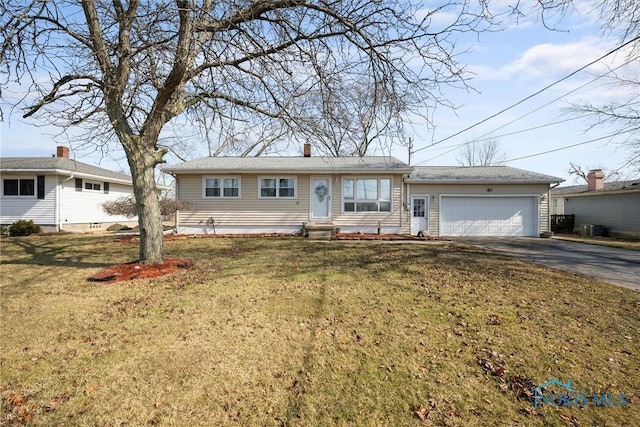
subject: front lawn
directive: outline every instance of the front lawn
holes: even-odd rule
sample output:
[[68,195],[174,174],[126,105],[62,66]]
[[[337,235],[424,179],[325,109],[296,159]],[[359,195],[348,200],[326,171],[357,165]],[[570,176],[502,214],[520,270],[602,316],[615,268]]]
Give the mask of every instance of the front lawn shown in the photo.
[[[398,426],[429,425],[640,425],[640,295],[630,290],[537,266],[496,254],[452,244],[388,244],[365,242],[315,243],[295,238],[271,239],[194,239],[166,241],[166,257],[183,257],[195,260],[195,268],[160,278],[108,284],[87,282],[86,278],[111,265],[136,259],[136,243],[113,242],[112,238],[74,235],[1,239],[0,386],[3,424],[56,425],[265,425],[269,426],[382,425]],[[533,406],[530,388],[555,378],[564,383],[571,381],[573,393],[552,385],[544,393],[588,397],[585,407]]]

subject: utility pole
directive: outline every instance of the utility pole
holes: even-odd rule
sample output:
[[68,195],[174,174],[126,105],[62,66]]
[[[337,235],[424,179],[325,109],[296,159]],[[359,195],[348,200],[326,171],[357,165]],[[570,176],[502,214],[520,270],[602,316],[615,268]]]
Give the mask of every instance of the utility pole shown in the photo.
[[411,160],[413,149],[412,137],[409,137],[408,148],[408,165],[411,166]]

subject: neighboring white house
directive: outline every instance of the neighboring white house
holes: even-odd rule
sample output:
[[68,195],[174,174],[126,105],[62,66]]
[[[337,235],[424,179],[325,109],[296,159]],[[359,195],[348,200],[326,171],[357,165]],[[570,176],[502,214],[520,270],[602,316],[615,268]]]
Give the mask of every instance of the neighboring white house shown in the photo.
[[600,170],[591,170],[587,176],[588,184],[554,188],[551,193],[553,215],[574,215],[574,231],[585,232],[584,226],[594,225],[605,227],[611,236],[626,237],[640,237],[640,180],[632,181],[624,181],[604,182],[604,173]]
[[136,225],[138,219],[107,215],[101,207],[103,202],[134,194],[130,176],[69,159],[69,149],[65,147],[58,147],[56,157],[34,157],[0,158],[0,171],[2,183],[2,193],[0,197],[0,224],[9,225],[18,220],[32,220],[47,231],[84,231],[105,229],[115,223]]
[[209,157],[164,167],[163,171],[174,176],[176,181],[176,198],[188,202],[191,208],[179,212],[177,219],[178,232],[199,234],[218,233],[296,233],[303,227],[316,224],[333,226],[343,232],[372,232],[409,234],[426,233],[437,236],[537,236],[550,230],[549,217],[549,192],[551,185],[559,183],[563,179],[509,167],[412,167],[392,157],[311,157],[309,148],[305,147],[305,157]]

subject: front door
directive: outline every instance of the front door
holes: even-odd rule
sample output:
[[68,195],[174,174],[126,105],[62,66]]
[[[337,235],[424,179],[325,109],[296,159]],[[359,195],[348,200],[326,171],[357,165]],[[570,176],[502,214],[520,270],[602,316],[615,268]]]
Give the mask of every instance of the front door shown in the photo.
[[419,231],[423,230],[427,230],[427,216],[428,212],[427,205],[427,196],[411,196],[411,235],[417,235]]
[[327,177],[316,177],[311,178],[310,199],[311,210],[310,215],[311,219],[318,219],[327,220],[331,219],[331,180]]

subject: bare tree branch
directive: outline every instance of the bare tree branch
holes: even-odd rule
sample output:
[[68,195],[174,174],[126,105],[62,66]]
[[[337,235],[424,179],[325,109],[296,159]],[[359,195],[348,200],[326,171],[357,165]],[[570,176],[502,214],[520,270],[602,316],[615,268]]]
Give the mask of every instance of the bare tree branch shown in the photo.
[[500,146],[499,140],[495,139],[487,139],[480,141],[475,141],[464,145],[460,150],[457,160],[461,166],[491,166],[498,165],[506,159],[506,154]]
[[[0,3],[1,60],[3,83],[26,80],[32,83],[22,106],[27,117],[68,130],[72,126],[82,126],[84,139],[73,143],[109,153],[116,142],[124,151],[131,171],[141,233],[140,260],[154,263],[162,260],[162,230],[154,176],[155,169],[170,149],[181,157],[198,134],[192,127],[204,113],[215,120],[221,143],[213,152],[255,155],[278,151],[290,141],[314,136],[313,130],[330,133],[327,126],[303,126],[323,113],[334,122],[351,117],[342,128],[331,131],[340,144],[331,149],[337,154],[348,151],[359,156],[369,152],[375,144],[398,142],[406,114],[416,112],[420,103],[448,105],[440,90],[443,85],[466,86],[466,71],[457,61],[457,35],[490,30],[498,24],[487,7],[487,0],[443,0],[436,4],[422,4],[398,0],[326,0],[168,1],[128,0],[38,1],[6,0]],[[340,93],[339,78],[349,86],[361,82],[367,90],[353,99]],[[446,12],[447,25],[435,25],[435,17]],[[322,101],[313,106],[305,101],[318,95]],[[369,97],[371,106],[355,100]],[[331,102],[333,113],[326,108],[325,102]]]

